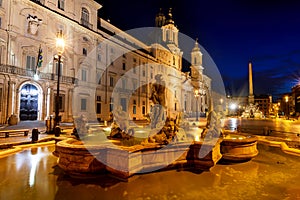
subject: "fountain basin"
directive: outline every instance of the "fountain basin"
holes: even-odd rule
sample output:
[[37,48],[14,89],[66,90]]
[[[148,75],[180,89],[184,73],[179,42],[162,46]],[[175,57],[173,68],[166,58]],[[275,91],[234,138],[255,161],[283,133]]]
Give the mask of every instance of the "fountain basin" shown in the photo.
[[[128,147],[124,146],[114,145],[112,141],[108,141],[96,144],[85,143],[74,139],[67,139],[56,144],[56,152],[59,157],[58,162],[58,166],[63,169],[66,173],[73,175],[85,175],[99,173],[106,173],[108,172],[121,179],[127,179],[131,176],[138,173],[145,173],[154,171],[178,168],[183,169],[208,170],[216,164],[221,159],[220,148],[220,139],[214,144],[199,142],[178,142],[173,144],[163,145],[152,143],[147,144],[130,146]],[[199,153],[202,148],[207,149],[207,155],[199,158]]]
[[230,134],[225,136],[225,137],[221,143],[221,150],[222,158],[223,160],[232,161],[245,161],[250,160],[256,156],[257,156],[258,152],[257,147],[257,137],[253,136],[248,136],[236,134]]

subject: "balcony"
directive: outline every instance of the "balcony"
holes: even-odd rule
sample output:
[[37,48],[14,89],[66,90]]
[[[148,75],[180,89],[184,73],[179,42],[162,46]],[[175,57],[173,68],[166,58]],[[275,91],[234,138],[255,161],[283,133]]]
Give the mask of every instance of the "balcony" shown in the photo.
[[89,23],[90,22],[85,19],[81,18],[81,26],[82,24],[85,28],[86,27],[90,29],[93,29],[93,24]]
[[[12,74],[27,77],[33,77],[35,72],[33,70],[29,70],[21,68],[15,66],[7,65],[0,65],[0,73]],[[57,75],[52,73],[47,73],[39,72],[39,78],[42,80],[46,80],[57,81]],[[65,76],[61,76],[61,81],[62,83],[71,84],[75,84],[77,81],[78,80],[73,77]]]

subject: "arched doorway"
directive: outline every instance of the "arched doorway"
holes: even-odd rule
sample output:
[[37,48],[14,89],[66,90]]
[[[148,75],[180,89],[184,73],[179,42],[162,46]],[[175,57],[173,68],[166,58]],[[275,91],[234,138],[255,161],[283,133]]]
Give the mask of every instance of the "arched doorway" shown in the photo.
[[20,110],[19,117],[21,121],[28,120],[37,120],[38,118],[38,109],[39,101],[38,103],[39,97],[39,93],[38,89],[35,85],[29,84],[24,84],[20,91]]

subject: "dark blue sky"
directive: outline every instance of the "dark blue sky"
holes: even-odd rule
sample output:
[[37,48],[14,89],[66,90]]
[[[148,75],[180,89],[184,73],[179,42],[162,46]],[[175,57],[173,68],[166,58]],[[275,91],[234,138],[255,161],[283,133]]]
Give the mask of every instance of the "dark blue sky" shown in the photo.
[[253,66],[254,90],[255,94],[276,94],[290,91],[291,86],[295,85],[300,74],[300,1],[294,0],[212,0],[186,0],[182,1],[160,0],[148,0],[144,1],[138,0],[98,0],[104,7],[99,11],[100,17],[105,19],[109,18],[111,23],[124,30],[142,27],[154,27],[155,17],[161,7],[167,13],[169,7],[172,7],[174,20],[181,33],[185,34],[193,38],[199,38],[199,43],[207,50],[219,69],[224,80],[227,91],[234,95],[247,95],[248,87],[248,61],[252,60]]

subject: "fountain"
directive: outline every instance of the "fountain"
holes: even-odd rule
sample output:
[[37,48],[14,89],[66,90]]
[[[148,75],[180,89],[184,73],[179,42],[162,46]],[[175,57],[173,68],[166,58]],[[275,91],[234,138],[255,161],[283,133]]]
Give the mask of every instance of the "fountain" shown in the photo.
[[245,110],[242,114],[242,118],[254,118],[259,119],[263,118],[263,115],[261,111],[259,110],[258,105],[251,104],[247,106],[246,106]]
[[[221,132],[222,126],[221,120],[222,116],[220,112],[210,111],[208,115],[207,124],[204,130],[198,127],[190,126],[184,118],[183,113],[178,112],[174,118],[170,117],[165,114],[166,107],[164,98],[165,92],[164,85],[160,75],[156,77],[157,82],[152,86],[152,94],[150,98],[154,104],[150,114],[151,122],[148,126],[141,127],[135,126],[130,126],[129,119],[121,107],[117,107],[113,114],[113,122],[111,127],[99,127],[92,135],[87,125],[87,121],[83,115],[75,120],[78,131],[77,139],[74,138],[61,141],[56,144],[56,154],[59,158],[57,165],[67,173],[74,176],[94,176],[99,173],[109,173],[122,180],[127,180],[130,176],[140,173],[146,173],[161,170],[171,169],[208,170],[215,165],[222,157],[221,150],[227,159],[229,155],[234,155],[234,157],[241,157],[235,150],[235,146],[231,145],[231,150],[227,144],[231,144],[228,138],[223,139]],[[245,146],[239,146],[243,152]],[[243,141],[249,140],[246,137]],[[256,142],[252,144],[256,147]]]
[[233,133],[226,135],[223,139],[221,143],[221,149],[222,159],[226,161],[234,161],[232,162],[239,161],[246,161],[250,160],[256,156],[258,155],[257,144],[257,137],[248,135],[248,136],[243,135],[239,134],[231,134]]

